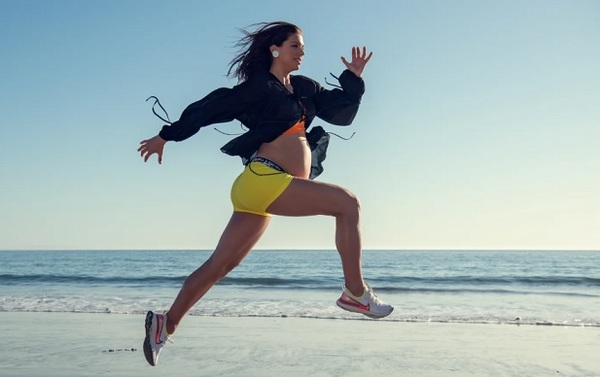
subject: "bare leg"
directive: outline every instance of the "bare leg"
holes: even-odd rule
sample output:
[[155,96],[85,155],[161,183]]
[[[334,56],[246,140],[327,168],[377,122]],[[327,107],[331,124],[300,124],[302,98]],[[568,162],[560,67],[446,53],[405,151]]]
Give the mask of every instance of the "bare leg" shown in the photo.
[[360,231],[360,203],[357,197],[347,190],[335,185],[295,177],[286,190],[268,207],[267,212],[277,215],[292,216],[301,216],[324,215],[334,216],[336,220],[336,246],[341,259],[346,288],[358,296],[362,295],[364,284],[361,267],[361,248],[362,250]]
[[224,277],[240,263],[260,238],[269,224],[270,217],[260,216],[248,213],[234,212],[220,239],[219,243],[210,258],[206,261],[186,279],[179,293],[168,312],[167,333],[173,334],[183,317],[200,298],[204,296],[213,285]]

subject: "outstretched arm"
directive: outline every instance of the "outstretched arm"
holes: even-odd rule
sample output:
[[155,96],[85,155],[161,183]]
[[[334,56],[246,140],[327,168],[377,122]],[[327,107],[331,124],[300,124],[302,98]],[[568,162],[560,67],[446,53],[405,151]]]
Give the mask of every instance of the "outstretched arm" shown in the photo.
[[341,88],[337,88],[329,90],[323,88],[317,83],[317,88],[316,93],[313,98],[317,111],[316,115],[320,118],[334,125],[350,125],[352,122],[358,110],[365,87],[364,82],[361,77],[366,65],[372,57],[372,52],[367,53],[367,47],[352,47],[352,58],[350,62],[344,57],[340,57],[346,68],[338,78]]
[[357,77],[361,77],[363,72],[366,65],[369,61],[373,54],[371,51],[367,56],[367,49],[363,46],[361,51],[360,47],[352,47],[352,58],[350,62],[347,61],[345,57],[342,56],[341,59],[347,69],[354,73]]

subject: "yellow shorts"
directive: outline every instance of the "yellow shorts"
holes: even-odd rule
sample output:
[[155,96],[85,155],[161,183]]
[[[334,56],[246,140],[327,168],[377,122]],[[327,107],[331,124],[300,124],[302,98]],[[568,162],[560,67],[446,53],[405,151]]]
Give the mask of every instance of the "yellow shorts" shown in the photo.
[[282,194],[291,182],[294,177],[286,172],[274,162],[263,158],[255,157],[246,166],[244,170],[233,183],[231,191],[231,200],[233,205],[234,211],[250,213],[263,216],[272,216],[265,211],[271,203]]

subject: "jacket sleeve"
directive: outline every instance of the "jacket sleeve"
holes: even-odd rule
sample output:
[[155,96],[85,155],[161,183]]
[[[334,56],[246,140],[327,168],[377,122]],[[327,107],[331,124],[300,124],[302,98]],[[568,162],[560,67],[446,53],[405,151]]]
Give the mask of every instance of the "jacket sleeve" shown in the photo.
[[317,91],[313,99],[316,109],[316,116],[334,125],[350,125],[358,111],[362,96],[365,91],[365,86],[364,81],[349,70],[345,70],[338,79],[342,89],[327,90],[317,83]]
[[258,96],[251,90],[249,82],[245,82],[231,88],[220,88],[215,90],[200,100],[189,105],[182,113],[179,120],[174,122],[170,125],[165,125],[159,133],[160,137],[168,141],[182,141],[194,135],[202,128],[211,124],[228,122],[240,117],[243,114],[256,102]]

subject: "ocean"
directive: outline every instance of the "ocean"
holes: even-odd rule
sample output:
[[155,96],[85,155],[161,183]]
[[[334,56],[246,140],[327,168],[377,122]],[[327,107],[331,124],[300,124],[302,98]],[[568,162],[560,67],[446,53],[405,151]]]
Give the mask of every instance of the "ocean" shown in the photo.
[[[394,305],[395,311],[383,321],[600,327],[600,251],[441,251],[367,250],[363,256],[363,270],[366,280],[383,300]],[[141,314],[149,310],[161,311],[168,309],[185,278],[211,255],[209,251],[115,251],[74,251],[0,251],[0,312],[43,312]],[[338,255],[335,250],[255,250],[227,277],[218,283],[189,313],[194,316],[239,317],[285,317],[369,320],[359,315],[343,311],[335,305],[343,284],[342,273]]]

